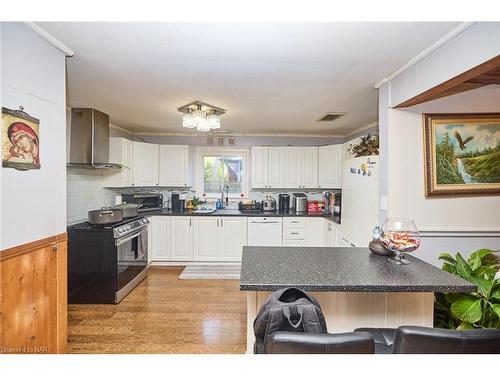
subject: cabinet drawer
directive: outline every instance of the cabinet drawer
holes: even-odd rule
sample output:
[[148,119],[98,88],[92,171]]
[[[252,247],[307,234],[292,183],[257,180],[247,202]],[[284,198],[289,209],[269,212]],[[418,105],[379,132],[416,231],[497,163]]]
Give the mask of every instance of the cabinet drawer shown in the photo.
[[284,240],[283,242],[283,246],[296,247],[305,247],[305,240],[300,240],[301,239],[297,240]]
[[283,225],[284,227],[295,228],[301,227],[305,228],[306,224],[306,217],[284,217],[283,220]]
[[303,228],[284,228],[283,231],[283,236],[284,240],[299,240],[297,239],[304,240],[305,238],[305,229]]

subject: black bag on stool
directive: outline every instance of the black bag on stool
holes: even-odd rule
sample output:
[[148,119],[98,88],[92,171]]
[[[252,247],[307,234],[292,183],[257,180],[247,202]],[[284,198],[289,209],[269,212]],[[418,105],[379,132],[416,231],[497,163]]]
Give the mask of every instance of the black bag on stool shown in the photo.
[[274,292],[266,299],[260,308],[253,325],[256,339],[254,346],[254,353],[259,354],[265,353],[267,342],[273,332],[280,331],[290,331],[312,333],[327,333],[326,322],[320,306],[317,300],[311,295],[297,288],[285,288]]

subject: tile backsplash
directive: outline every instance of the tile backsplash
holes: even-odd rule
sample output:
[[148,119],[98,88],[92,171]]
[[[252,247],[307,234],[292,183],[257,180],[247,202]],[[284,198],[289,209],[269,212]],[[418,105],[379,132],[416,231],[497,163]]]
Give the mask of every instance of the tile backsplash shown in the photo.
[[[98,209],[102,207],[115,205],[115,196],[122,193],[141,192],[153,192],[163,194],[163,198],[165,206],[170,199],[172,191],[187,191],[183,189],[168,188],[126,188],[118,189],[104,188],[103,185],[104,180],[103,176],[106,171],[95,169],[71,168],[67,168],[67,221],[68,225],[73,224],[87,220],[88,215],[88,211]],[[291,195],[294,191],[279,190],[275,189],[270,191],[258,190],[251,190],[248,195],[248,199],[253,199],[259,201],[263,200],[269,194],[278,201],[278,195],[281,193],[288,193]],[[308,189],[303,189],[309,199],[322,199],[322,192],[312,189],[309,192]],[[188,199],[192,198],[194,193],[188,190],[187,195]],[[230,199],[233,205],[237,203],[238,199]],[[331,189],[332,192],[340,192],[340,190]]]
[[101,207],[113,205],[114,201],[115,192],[109,189],[103,188],[103,173],[107,173],[101,170],[95,169],[71,168],[67,168],[67,223],[72,224],[87,220],[88,215],[88,211],[101,208]]

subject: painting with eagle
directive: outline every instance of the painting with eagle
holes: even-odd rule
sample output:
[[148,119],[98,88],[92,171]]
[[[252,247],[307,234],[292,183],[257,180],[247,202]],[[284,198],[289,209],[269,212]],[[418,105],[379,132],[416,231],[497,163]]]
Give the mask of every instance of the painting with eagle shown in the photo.
[[466,150],[467,146],[465,145],[474,138],[473,136],[469,136],[464,140],[462,140],[462,138],[459,132],[457,131],[455,131],[455,138],[457,139],[459,146],[462,151]]

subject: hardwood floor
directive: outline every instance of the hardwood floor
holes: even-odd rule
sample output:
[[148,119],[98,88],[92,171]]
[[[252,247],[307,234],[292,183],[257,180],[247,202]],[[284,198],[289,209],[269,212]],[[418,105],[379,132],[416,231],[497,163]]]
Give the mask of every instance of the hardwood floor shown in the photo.
[[178,280],[183,267],[151,267],[147,278],[117,305],[68,305],[68,353],[212,353],[216,354],[233,353],[244,353],[246,348],[246,297],[244,292],[239,292],[239,280]]

